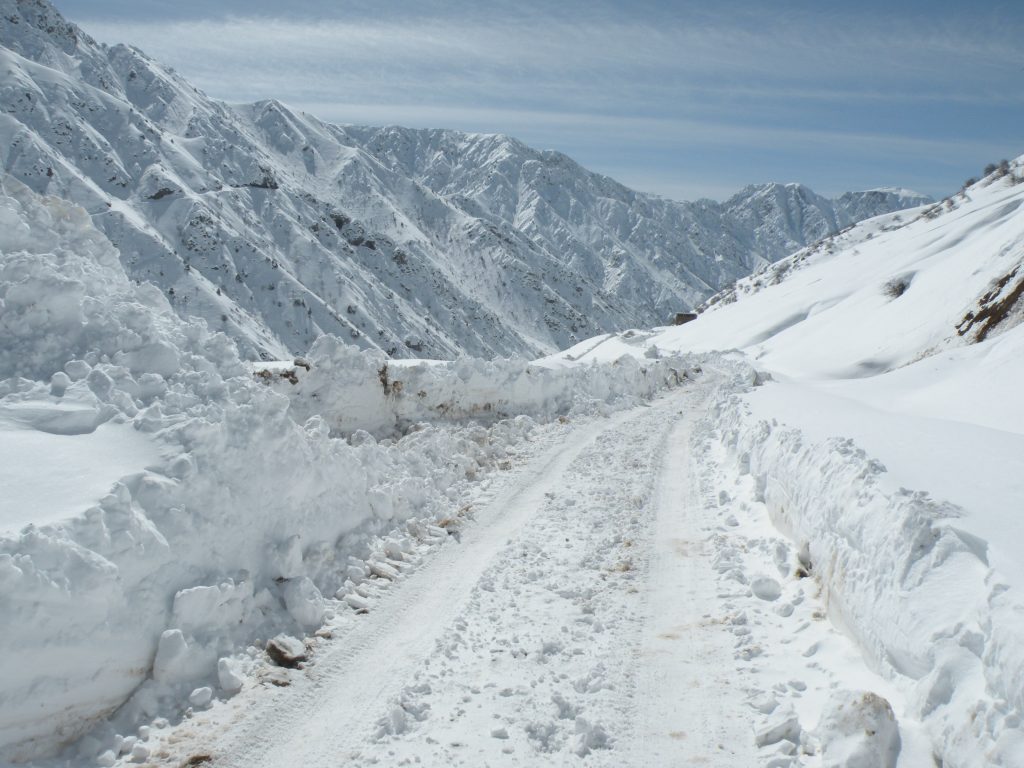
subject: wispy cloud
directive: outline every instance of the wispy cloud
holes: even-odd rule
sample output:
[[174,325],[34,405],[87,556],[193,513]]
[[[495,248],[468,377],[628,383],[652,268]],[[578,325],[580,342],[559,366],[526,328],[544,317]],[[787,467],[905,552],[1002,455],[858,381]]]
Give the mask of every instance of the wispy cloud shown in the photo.
[[[452,19],[329,19],[312,22],[265,17],[233,17],[151,24],[135,22],[93,22],[88,28],[104,40],[130,41],[164,60],[183,63],[217,89],[252,89],[254,81],[300,91],[320,91],[353,87],[382,94],[419,88],[429,92],[453,90],[475,95],[480,93],[548,96],[550,91],[573,98],[565,84],[581,86],[588,100],[614,88],[630,87],[642,96],[675,92],[699,97],[718,92],[735,97],[828,99],[1005,98],[1024,61],[1019,47],[942,29],[894,29],[871,25],[839,30],[821,20],[782,24],[772,16],[753,29],[746,24],[684,22],[665,28],[646,22],[597,21],[559,22],[535,18],[483,22]],[[1018,96],[1024,89],[1019,82],[1011,91]]]
[[[755,153],[781,152],[794,159],[794,177],[821,153],[840,153],[863,168],[865,158],[922,162],[932,156],[957,166],[1007,145],[1011,115],[1021,116],[1024,93],[1019,27],[980,15],[910,17],[820,10],[817,4],[788,9],[780,3],[730,3],[729,14],[702,3],[640,3],[630,11],[613,4],[568,2],[555,9],[528,4],[493,6],[385,1],[371,9],[337,5],[313,19],[311,3],[300,0],[294,14],[282,19],[255,0],[246,15],[149,20],[82,19],[87,30],[105,42],[128,41],[176,68],[212,95],[237,102],[275,97],[330,120],[357,123],[395,123],[511,133],[532,141],[548,138],[570,154],[621,154],[622,143],[677,152],[681,161],[703,146],[727,155],[728,146],[748,164]],[[634,178],[653,178],[640,164]],[[969,133],[967,114],[979,125]]]

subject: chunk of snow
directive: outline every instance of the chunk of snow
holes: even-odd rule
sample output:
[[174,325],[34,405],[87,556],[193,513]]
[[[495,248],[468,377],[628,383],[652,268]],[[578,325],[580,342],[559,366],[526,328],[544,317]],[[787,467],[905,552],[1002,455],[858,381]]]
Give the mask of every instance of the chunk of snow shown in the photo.
[[765,576],[761,576],[751,580],[750,587],[754,595],[760,599],[767,601],[776,601],[781,595],[781,588],[779,582],[773,578]]
[[836,691],[829,698],[823,708],[821,718],[814,734],[820,744],[823,768],[895,768],[901,749],[901,741],[894,713],[888,701],[874,693],[858,691]]
[[244,677],[239,663],[233,659],[226,657],[218,660],[217,667],[218,682],[221,689],[228,694],[232,694],[238,692],[243,687],[244,681]]
[[271,571],[275,578],[288,579],[293,579],[302,575],[302,552],[300,535],[296,534],[291,536],[283,542],[273,547],[271,551]]
[[204,708],[210,704],[213,696],[212,687],[204,686],[195,689],[191,692],[188,698],[190,704],[196,708]]
[[765,724],[756,730],[755,737],[755,742],[758,747],[768,746],[784,740],[799,743],[802,731],[797,714],[793,710],[792,706],[788,706],[775,710],[771,716],[766,720]]
[[283,585],[282,592],[286,607],[289,613],[304,630],[311,631],[320,626],[323,621],[326,609],[326,603],[321,593],[308,577],[303,577],[296,579],[291,579]]
[[188,678],[191,672],[189,662],[188,645],[183,634],[180,629],[170,629],[163,632],[160,637],[156,655],[153,665],[153,678],[159,682],[174,683]]

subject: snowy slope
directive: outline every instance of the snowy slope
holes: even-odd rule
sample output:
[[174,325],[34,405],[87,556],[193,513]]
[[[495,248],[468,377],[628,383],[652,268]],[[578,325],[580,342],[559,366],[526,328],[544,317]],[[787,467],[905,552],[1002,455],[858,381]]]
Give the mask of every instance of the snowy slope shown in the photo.
[[945,766],[1024,766],[1024,730],[1021,726],[1024,683],[1024,570],[1020,558],[1024,535],[1019,512],[1024,493],[1024,406],[1018,392],[1024,363],[1024,157],[1017,159],[1006,176],[997,172],[939,205],[873,219],[765,269],[712,300],[697,320],[684,326],[628,336],[602,336],[550,359],[550,365],[570,365],[631,355],[736,348],[774,379],[740,399],[724,397],[717,407],[723,440],[732,446],[741,471],[751,474],[778,527],[806,550],[828,599],[831,618],[857,640],[869,662],[905,690],[908,704],[900,716],[923,721]]
[[677,203],[634,192],[553,152],[536,151],[510,138],[431,130],[338,128],[274,102],[232,107],[208,98],[172,72],[128,46],[104,47],[67,22],[44,0],[1,0],[0,5],[0,140],[3,168],[38,192],[58,195],[86,207],[97,225],[121,251],[130,277],[158,284],[180,316],[197,315],[233,337],[248,358],[302,353],[322,331],[398,357],[548,353],[603,331],[659,324],[759,266],[862,218],[920,203],[922,198],[900,191],[855,192],[829,201],[796,184],[750,187],[725,203]]

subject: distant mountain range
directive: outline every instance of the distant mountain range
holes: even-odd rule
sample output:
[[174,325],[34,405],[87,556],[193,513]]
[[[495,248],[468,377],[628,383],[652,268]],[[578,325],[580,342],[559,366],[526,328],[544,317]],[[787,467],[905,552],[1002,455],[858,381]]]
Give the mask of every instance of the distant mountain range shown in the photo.
[[707,200],[684,203],[636,192],[553,151],[537,151],[510,137],[449,131],[335,126],[272,101],[234,107],[208,97],[175,73],[132,47],[100,45],[43,0],[0,0],[0,129],[3,169],[37,191],[65,197],[84,207],[116,246],[131,277],[159,285],[181,315],[198,315],[234,338],[248,357],[278,357],[301,353],[320,333],[329,332],[400,358],[545,354],[601,332],[661,324],[763,265],[859,220],[927,202],[928,198],[901,190],[870,190],[827,199],[798,184],[749,186],[722,204]]

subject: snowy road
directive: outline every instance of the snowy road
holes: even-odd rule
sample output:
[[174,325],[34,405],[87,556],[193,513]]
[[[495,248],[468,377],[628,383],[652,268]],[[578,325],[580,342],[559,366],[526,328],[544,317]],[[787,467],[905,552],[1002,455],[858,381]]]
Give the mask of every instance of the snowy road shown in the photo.
[[715,438],[702,418],[713,381],[710,376],[641,407],[579,425],[559,444],[534,458],[467,526],[459,543],[443,546],[394,586],[365,616],[346,616],[306,669],[289,673],[287,686],[256,685],[163,735],[150,760],[159,765],[208,758],[211,765],[279,768],[348,765],[559,765],[583,761],[592,765],[754,765],[774,757],[776,765],[799,764],[791,746],[755,748],[755,733],[797,709],[814,711],[829,688],[852,681],[882,683],[864,669],[853,646],[824,621],[811,581],[792,578],[794,557],[770,526],[758,505],[744,500],[750,477],[727,481],[717,465]]
[[713,577],[712,547],[706,542],[706,530],[714,525],[706,511],[717,508],[717,499],[704,506],[693,465],[693,418],[680,418],[670,435],[658,481],[654,527],[650,547],[641,660],[638,669],[638,689],[644,693],[638,700],[635,736],[638,742],[634,765],[676,765],[683,756],[706,765],[738,766],[756,764],[749,711],[742,705],[747,696],[730,673],[728,662],[733,658],[735,637],[713,618],[722,609],[722,600]]

